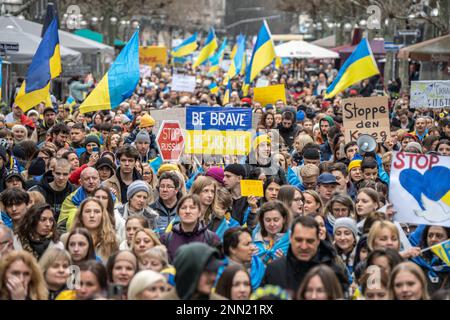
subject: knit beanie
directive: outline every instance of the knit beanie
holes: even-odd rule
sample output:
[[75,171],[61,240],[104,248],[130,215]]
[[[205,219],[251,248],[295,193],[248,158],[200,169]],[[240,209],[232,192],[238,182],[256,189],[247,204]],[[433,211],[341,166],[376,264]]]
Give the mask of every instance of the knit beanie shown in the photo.
[[175,164],[170,163],[166,163],[161,165],[157,172],[157,176],[159,177],[163,172],[174,171],[180,171],[179,167]]
[[224,169],[220,167],[211,167],[207,170],[206,175],[213,178],[221,184],[223,185],[224,173]]
[[98,136],[94,134],[89,134],[91,135],[87,135],[85,139],[85,146],[86,146],[90,143],[94,143],[98,145],[99,148],[101,145],[100,140]]
[[107,167],[113,171],[113,173],[116,169],[116,167],[115,165],[109,158],[105,157],[102,156],[97,162],[95,165],[95,168],[98,170],[103,167]]
[[315,148],[308,148],[303,150],[303,158],[308,159],[315,160],[319,160],[320,158],[320,151]]
[[143,191],[147,193],[149,193],[149,188],[146,182],[145,182],[141,180],[137,180],[133,182],[128,186],[127,194],[127,198],[128,202],[137,192]]
[[410,142],[406,145],[405,149],[411,148],[415,148],[416,149],[421,153],[423,152],[422,146],[417,142],[413,141],[411,142]]
[[150,138],[149,133],[145,130],[140,130],[138,134],[137,134],[135,139],[135,143],[142,142],[150,143]]
[[26,156],[26,154],[24,148],[20,145],[15,145],[13,148],[12,153],[14,157],[20,159],[25,160]]
[[256,150],[256,149],[261,143],[266,142],[268,144],[272,143],[270,138],[269,135],[265,134],[263,134],[256,137],[253,142],[253,149]]
[[146,113],[141,118],[139,128],[144,128],[152,126],[154,126],[156,123],[153,117]]
[[337,230],[342,227],[344,227],[350,230],[353,234],[356,240],[358,234],[357,225],[354,219],[347,217],[343,217],[335,220],[333,231],[333,236],[335,235]]
[[225,167],[224,171],[226,171],[236,175],[237,176],[242,176],[244,179],[246,176],[246,174],[244,166],[240,164],[230,164]]
[[350,162],[348,168],[348,172],[350,172],[353,168],[360,167],[361,167],[362,160],[354,160]]
[[44,159],[38,157],[32,160],[28,169],[28,174],[32,176],[40,176],[44,174],[45,172],[45,163]]

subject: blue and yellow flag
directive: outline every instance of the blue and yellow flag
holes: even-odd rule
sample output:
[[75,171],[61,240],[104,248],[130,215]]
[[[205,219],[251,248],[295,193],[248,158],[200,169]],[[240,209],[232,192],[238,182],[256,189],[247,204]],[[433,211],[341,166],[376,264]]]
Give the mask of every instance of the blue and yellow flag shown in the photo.
[[236,51],[232,59],[232,61],[228,70],[227,74],[227,78],[230,79],[234,78],[234,77],[240,73],[244,65],[245,47],[245,36],[239,34],[235,48],[236,46]]
[[224,38],[224,39],[219,49],[216,54],[212,56],[209,60],[211,65],[209,69],[209,73],[213,73],[217,71],[219,68],[220,63],[222,60],[223,56],[227,43],[227,38]]
[[200,52],[200,53],[197,59],[193,64],[193,68],[195,68],[199,66],[208,60],[208,59],[214,52],[217,48],[218,46],[217,41],[214,30],[215,29],[211,28],[205,42],[204,46]]
[[127,44],[122,50],[117,58],[97,86],[83,102],[80,106],[80,112],[85,113],[94,111],[114,109],[122,102],[132,95],[139,81],[140,74],[139,69],[139,30],[137,30]]
[[197,48],[198,47],[197,42],[197,32],[190,37],[186,39],[179,45],[174,48],[171,53],[173,57],[175,57],[179,58],[193,53]]
[[256,42],[253,49],[252,57],[248,66],[248,67],[245,79],[245,84],[244,88],[247,88],[244,92],[244,96],[247,95],[248,88],[248,87],[258,74],[276,58],[275,48],[267,22],[264,20],[263,24],[260,29],[258,35]]
[[209,89],[211,93],[216,94],[218,93],[219,89],[216,82],[212,82],[209,86]]
[[359,44],[341,68],[338,73],[332,84],[327,88],[326,92],[325,99],[331,98],[344,90],[354,84],[367,78],[371,77],[380,73],[371,49],[369,43],[366,38],[363,38]]
[[450,239],[448,240],[438,244],[431,247],[431,251],[441,259],[449,266],[450,266]]
[[232,90],[231,83],[231,81],[229,81],[226,86],[226,88],[222,102],[223,107],[224,106],[230,102],[230,98]]
[[60,49],[58,32],[57,19],[54,18],[45,33],[42,39],[29,67],[24,81],[15,99],[15,103],[25,112],[42,102],[46,102],[47,106],[50,99],[50,86],[51,80],[59,76],[62,70],[61,65]]

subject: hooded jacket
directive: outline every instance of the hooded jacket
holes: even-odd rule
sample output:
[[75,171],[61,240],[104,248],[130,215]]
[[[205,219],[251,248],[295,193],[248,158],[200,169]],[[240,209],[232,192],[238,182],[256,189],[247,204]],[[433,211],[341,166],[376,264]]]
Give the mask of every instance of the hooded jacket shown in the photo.
[[277,285],[289,291],[294,296],[308,271],[320,264],[324,264],[330,267],[336,274],[342,287],[344,292],[346,292],[348,288],[348,280],[345,273],[345,269],[342,265],[338,263],[337,255],[331,244],[321,240],[316,255],[308,262],[299,261],[292,252],[291,247],[289,247],[287,255],[276,260],[269,264],[266,270],[263,281],[263,285],[271,284],[273,285]]
[[220,244],[220,240],[218,236],[213,232],[208,229],[206,225],[199,221],[196,226],[192,232],[187,232],[183,231],[181,227],[181,223],[176,223],[173,227],[171,232],[165,233],[161,236],[161,243],[166,246],[168,250],[169,262],[174,261],[176,251],[182,245],[191,243],[195,242],[199,242],[204,243],[213,247],[218,247]]
[[150,208],[154,210],[158,213],[159,216],[158,223],[157,227],[161,230],[165,230],[169,225],[172,220],[176,217],[176,206],[173,207],[175,208],[170,209],[165,206],[160,198],[158,198],[154,203],[150,205]]
[[41,181],[36,185],[29,189],[29,191],[37,191],[41,193],[44,197],[47,204],[50,204],[55,213],[55,220],[57,221],[60,213],[62,204],[68,195],[72,193],[76,189],[73,185],[68,182],[65,188],[61,191],[56,191],[51,188],[50,183],[54,180],[53,176],[52,171],[47,171],[42,177]]
[[[215,257],[216,259],[220,259],[220,255],[217,250],[203,243],[193,243],[181,247],[177,254],[176,258],[174,261],[174,266],[176,270],[175,279],[176,284],[175,289],[165,294],[160,298],[163,300],[189,300],[194,298],[200,277],[211,257]],[[211,293],[208,298],[211,300],[226,300],[225,298],[215,293]]]
[[288,146],[289,150],[292,150],[292,145],[293,147],[294,140],[300,130],[300,126],[299,126],[294,122],[290,128],[286,128],[281,124],[278,125],[277,130],[278,128],[280,134],[287,146]]

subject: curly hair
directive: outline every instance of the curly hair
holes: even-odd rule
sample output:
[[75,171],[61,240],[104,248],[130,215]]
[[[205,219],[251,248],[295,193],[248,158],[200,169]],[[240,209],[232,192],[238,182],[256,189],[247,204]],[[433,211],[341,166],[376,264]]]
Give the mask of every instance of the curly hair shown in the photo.
[[[54,218],[54,212],[49,204],[36,204],[31,206],[27,213],[18,227],[17,233],[18,233],[20,239],[28,239],[36,235],[36,229],[43,213],[47,210],[51,211]],[[53,219],[52,231],[49,237],[53,242],[57,242],[59,239],[59,235],[56,229],[56,221]]]

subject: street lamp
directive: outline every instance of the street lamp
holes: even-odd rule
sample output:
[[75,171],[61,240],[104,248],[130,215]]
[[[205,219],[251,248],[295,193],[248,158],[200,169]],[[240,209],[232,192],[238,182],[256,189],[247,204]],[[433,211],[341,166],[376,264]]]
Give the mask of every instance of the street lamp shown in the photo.
[[112,25],[116,25],[118,20],[117,17],[113,16],[110,18],[110,22]]
[[347,31],[347,32],[352,30],[352,24],[351,24],[347,22],[347,23],[344,24],[344,30]]

